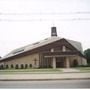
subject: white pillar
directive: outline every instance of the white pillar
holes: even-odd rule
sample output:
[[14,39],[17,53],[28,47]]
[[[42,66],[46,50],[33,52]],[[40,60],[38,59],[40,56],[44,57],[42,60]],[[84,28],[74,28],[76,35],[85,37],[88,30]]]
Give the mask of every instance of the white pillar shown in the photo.
[[66,68],[69,68],[70,66],[70,62],[68,57],[66,57]]
[[53,69],[56,69],[56,59],[57,58],[53,57]]

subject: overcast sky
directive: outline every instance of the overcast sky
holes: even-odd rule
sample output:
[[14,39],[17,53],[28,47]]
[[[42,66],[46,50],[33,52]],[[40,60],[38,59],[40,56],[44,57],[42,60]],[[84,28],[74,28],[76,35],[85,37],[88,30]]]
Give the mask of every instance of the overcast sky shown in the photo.
[[84,50],[88,48],[90,48],[90,0],[0,0],[0,56],[3,56],[10,52],[12,50],[23,46],[26,45],[42,40],[48,37],[50,37],[51,29],[52,26],[56,26],[57,28],[58,36],[60,37],[69,39],[81,42]]

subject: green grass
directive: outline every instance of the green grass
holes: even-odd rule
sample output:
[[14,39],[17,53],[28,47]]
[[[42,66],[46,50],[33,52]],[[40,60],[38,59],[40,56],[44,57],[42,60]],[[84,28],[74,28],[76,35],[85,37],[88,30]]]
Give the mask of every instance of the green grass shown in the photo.
[[[0,70],[0,74],[44,74],[42,73],[46,74],[50,73],[48,74],[54,74],[63,73],[62,69],[60,68],[52,69],[54,68],[48,68],[38,69],[34,69],[30,68],[32,69],[8,69]],[[81,70],[79,71],[82,72],[86,72],[84,73],[89,72],[90,72],[90,67],[76,67],[75,69]]]
[[3,69],[5,70],[0,70],[0,71],[4,71],[8,72],[7,71],[15,72],[19,72],[26,71],[24,72],[30,71],[31,72],[42,71],[42,72],[45,71],[61,71],[58,69]]
[[76,69],[85,70],[90,70],[90,67],[76,67]]
[[10,69],[0,70],[0,74],[21,74],[19,73],[23,74],[36,73],[59,73],[63,71],[59,69],[55,69],[49,68],[51,69]]
[[90,67],[77,67],[75,68],[80,70],[80,72],[90,72]]

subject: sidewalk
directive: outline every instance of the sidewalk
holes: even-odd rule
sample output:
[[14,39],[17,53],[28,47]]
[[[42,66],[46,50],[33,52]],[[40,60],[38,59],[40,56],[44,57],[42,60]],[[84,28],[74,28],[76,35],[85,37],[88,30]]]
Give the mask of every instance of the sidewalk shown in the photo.
[[72,68],[65,68],[61,70],[64,72],[72,72],[70,73],[76,72],[80,72],[80,70]]
[[4,81],[9,80],[7,81],[18,80],[18,81],[21,80],[27,80],[25,81],[32,80],[63,80],[76,79],[90,79],[90,73],[64,73],[52,74],[48,74],[42,73],[44,74],[8,74],[4,75],[6,74],[1,74],[0,77],[0,81]]

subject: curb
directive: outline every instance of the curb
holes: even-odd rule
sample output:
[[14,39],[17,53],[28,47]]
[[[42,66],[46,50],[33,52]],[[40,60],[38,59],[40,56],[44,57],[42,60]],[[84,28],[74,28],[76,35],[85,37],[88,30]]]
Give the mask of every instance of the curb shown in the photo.
[[61,78],[57,79],[0,79],[0,81],[48,81],[61,80],[85,80],[90,79],[90,78]]

